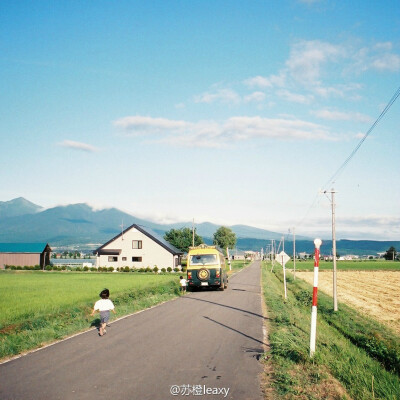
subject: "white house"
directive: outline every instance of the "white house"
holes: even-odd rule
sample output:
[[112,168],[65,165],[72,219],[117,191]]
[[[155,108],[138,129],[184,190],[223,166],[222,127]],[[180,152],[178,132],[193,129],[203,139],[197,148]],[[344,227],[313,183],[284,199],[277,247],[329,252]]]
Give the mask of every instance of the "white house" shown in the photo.
[[144,268],[149,267],[153,269],[156,265],[160,269],[169,267],[173,268],[178,267],[181,263],[182,252],[176,248],[150,229],[134,224],[119,234],[93,252],[97,255],[96,264],[97,267],[116,267]]

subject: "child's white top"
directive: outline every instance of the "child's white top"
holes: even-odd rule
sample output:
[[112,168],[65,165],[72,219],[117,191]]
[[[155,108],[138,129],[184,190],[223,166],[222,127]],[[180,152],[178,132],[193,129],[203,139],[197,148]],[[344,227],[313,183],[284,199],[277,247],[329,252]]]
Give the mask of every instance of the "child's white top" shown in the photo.
[[186,279],[181,279],[180,282],[181,287],[182,286],[186,286]]
[[114,308],[114,306],[111,300],[107,299],[101,299],[97,301],[94,306],[94,310],[104,311],[113,310]]

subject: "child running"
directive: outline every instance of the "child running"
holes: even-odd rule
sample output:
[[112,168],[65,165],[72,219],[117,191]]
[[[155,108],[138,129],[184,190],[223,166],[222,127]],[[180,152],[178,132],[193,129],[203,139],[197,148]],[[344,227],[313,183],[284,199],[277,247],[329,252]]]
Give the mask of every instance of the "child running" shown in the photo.
[[99,295],[102,298],[96,302],[92,311],[91,316],[94,316],[95,312],[98,311],[100,312],[100,321],[101,319],[99,330],[99,336],[103,336],[106,332],[106,326],[110,316],[110,310],[115,314],[114,304],[109,298],[109,290],[104,288]]
[[183,276],[180,276],[180,289],[184,294],[186,291],[187,282],[186,279],[183,278]]

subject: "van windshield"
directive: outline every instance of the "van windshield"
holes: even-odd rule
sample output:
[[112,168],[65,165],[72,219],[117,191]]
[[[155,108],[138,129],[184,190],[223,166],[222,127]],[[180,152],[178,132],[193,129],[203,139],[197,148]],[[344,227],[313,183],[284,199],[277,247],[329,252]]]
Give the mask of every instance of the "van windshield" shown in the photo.
[[218,264],[217,259],[217,255],[213,254],[204,254],[200,255],[194,255],[190,256],[190,264],[193,265],[203,265]]

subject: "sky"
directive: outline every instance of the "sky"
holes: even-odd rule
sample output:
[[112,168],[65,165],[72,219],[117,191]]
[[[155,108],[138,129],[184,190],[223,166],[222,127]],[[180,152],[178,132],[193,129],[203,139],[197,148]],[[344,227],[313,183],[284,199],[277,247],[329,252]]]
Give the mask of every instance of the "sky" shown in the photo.
[[339,175],[335,174],[373,125],[400,86],[400,4],[399,0],[373,1],[290,0],[116,1],[0,1],[0,202],[21,196],[46,208],[75,203],[87,203],[96,209],[115,207],[141,218],[164,223],[187,221],[208,222],[224,225],[244,224],[284,233],[295,230],[296,234],[331,238],[331,190],[335,191],[336,237],[351,239],[400,240],[400,100],[396,101],[371,132]]

